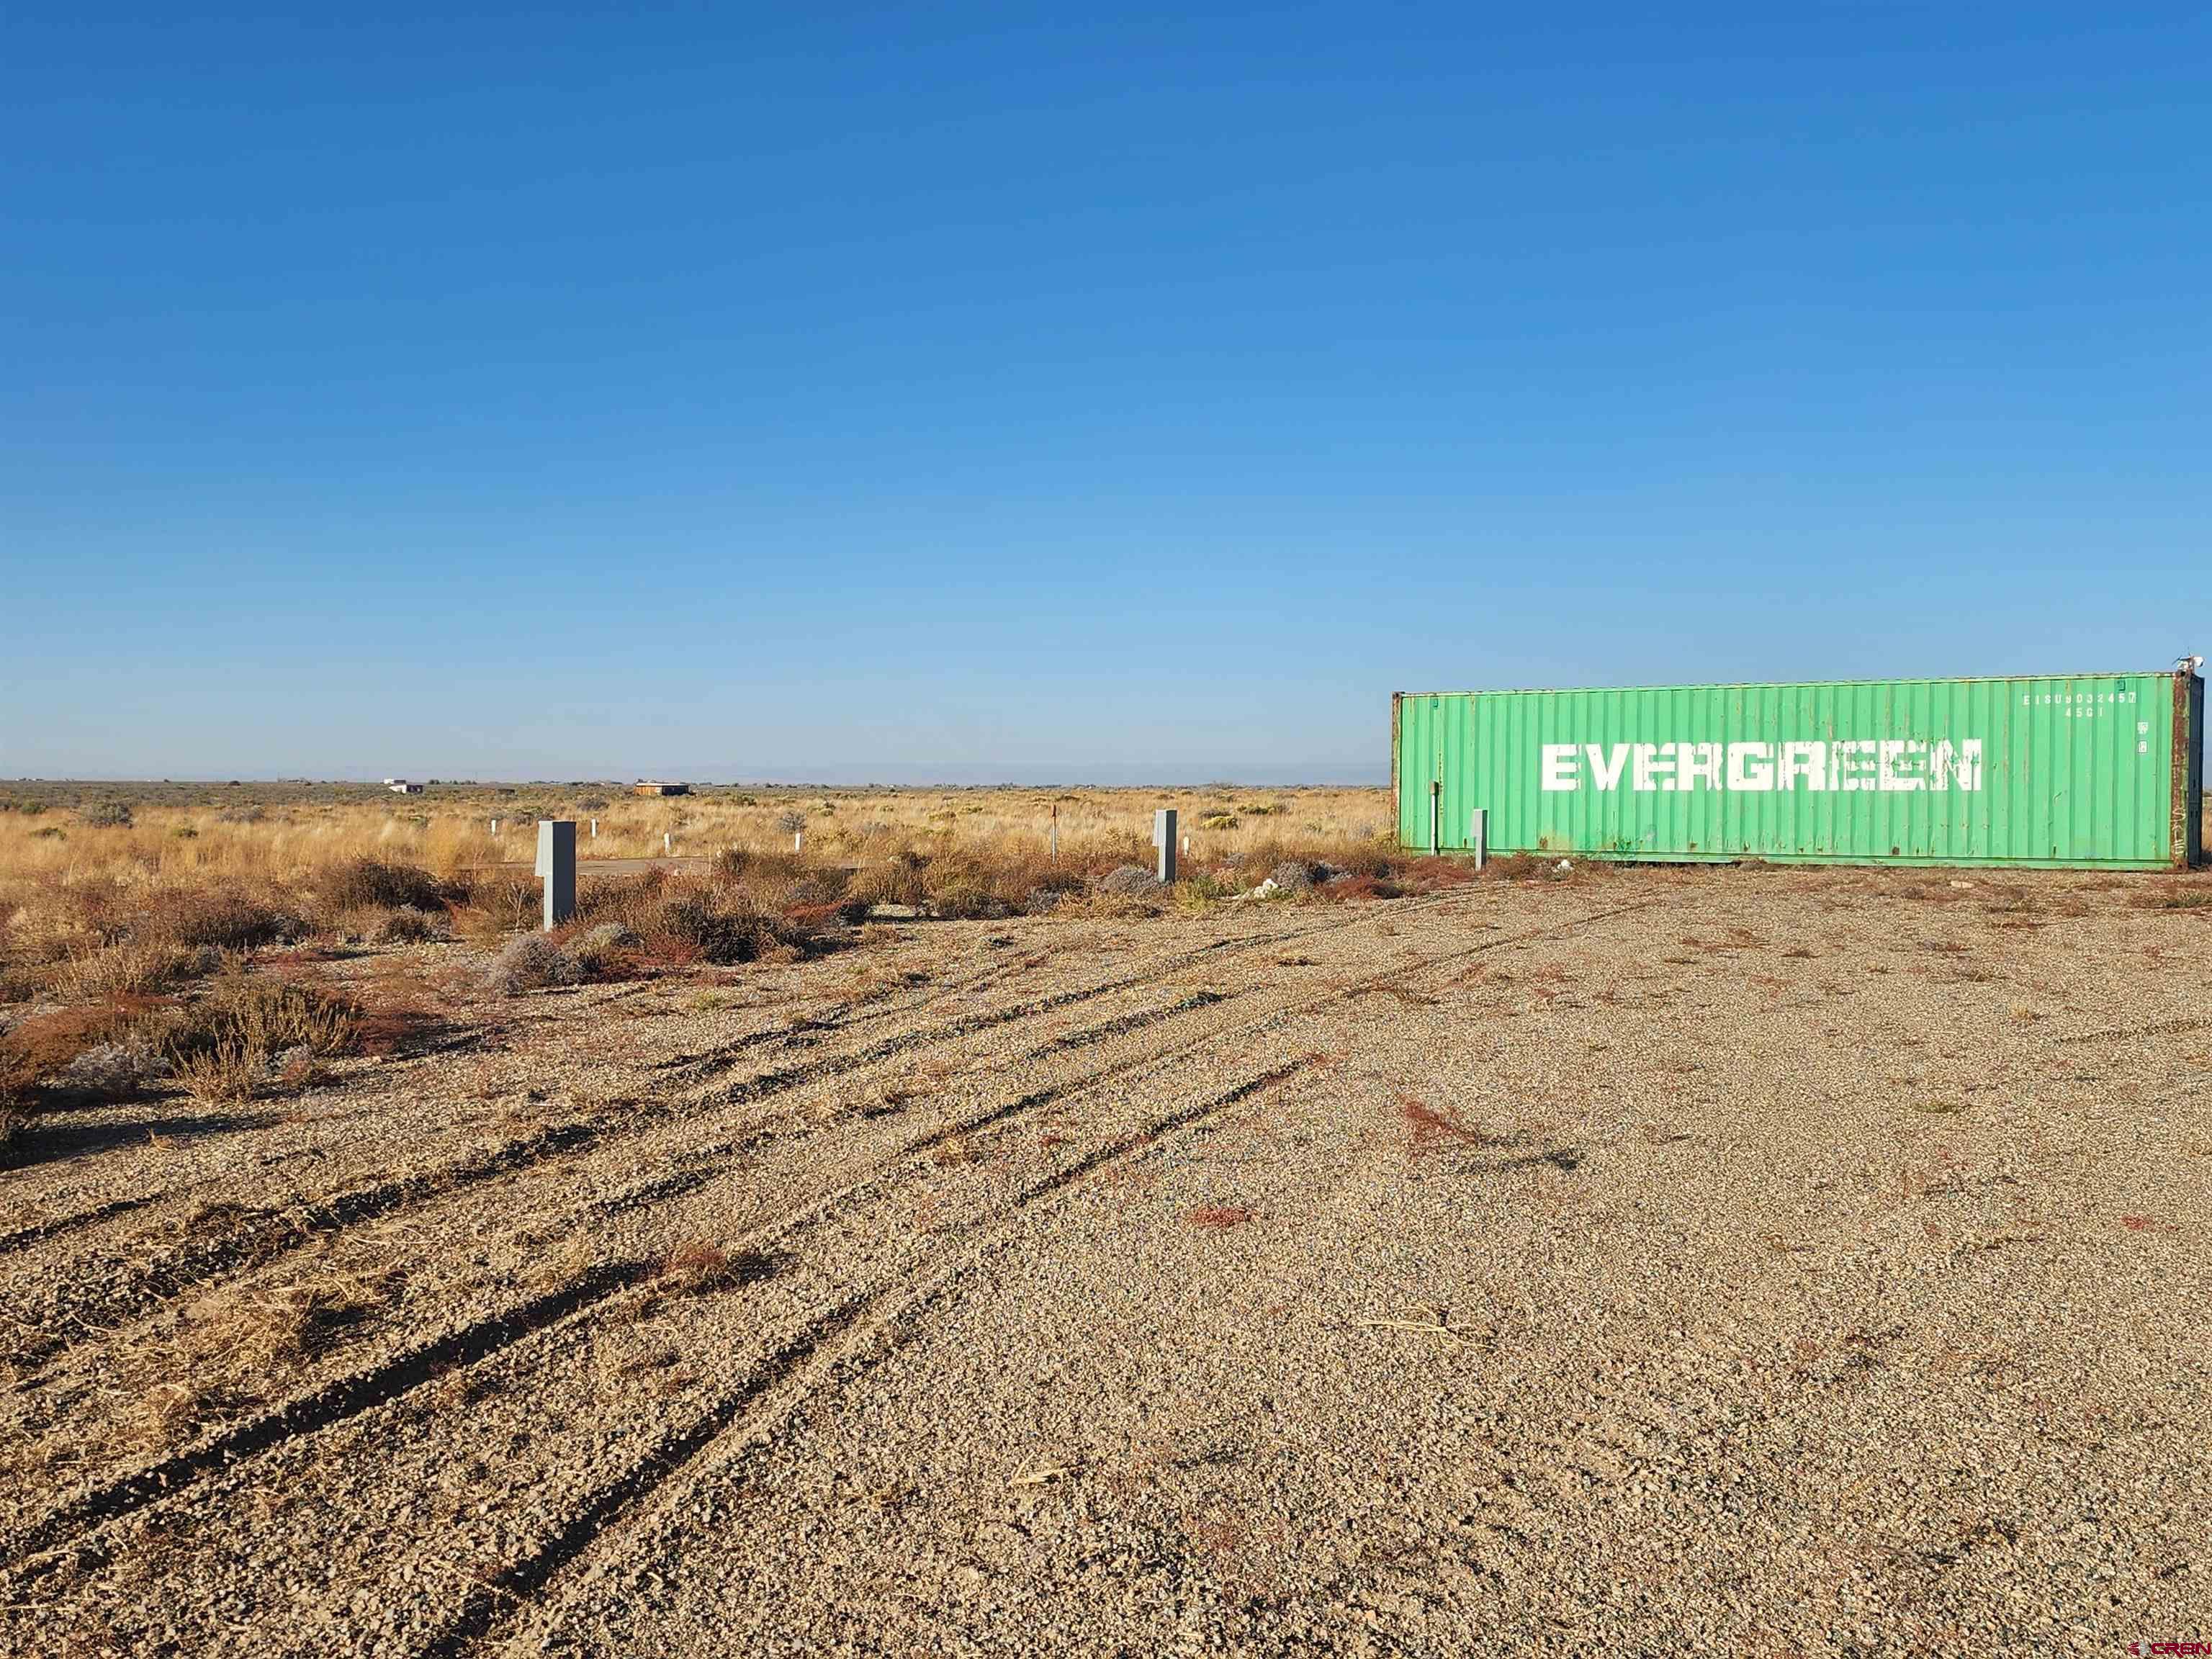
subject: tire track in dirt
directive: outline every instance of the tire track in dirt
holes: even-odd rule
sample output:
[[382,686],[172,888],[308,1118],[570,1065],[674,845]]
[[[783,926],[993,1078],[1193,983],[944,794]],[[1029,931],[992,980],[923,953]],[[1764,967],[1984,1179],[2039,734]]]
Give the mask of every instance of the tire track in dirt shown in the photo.
[[[1581,926],[1646,908],[1661,901],[1652,900],[1603,911],[1548,928],[1480,943],[1329,989],[1245,1020],[1201,1034],[1183,1042],[1109,1066],[1074,1083],[1037,1090],[914,1139],[881,1159],[860,1178],[793,1212],[772,1231],[756,1233],[752,1244],[787,1243],[793,1235],[878,1190],[884,1177],[945,1143],[1000,1127],[1032,1110],[1085,1092],[1129,1073],[1182,1060],[1204,1048],[1296,1018],[1334,1002],[1348,1000],[1489,951],[1518,944],[1536,943]],[[1147,1136],[1183,1126],[1178,1116],[1149,1127],[1142,1134]],[[1033,1058],[1069,1041],[1061,1037],[1040,1047],[1024,1058]]]
[[0,1236],[0,1255],[159,1203],[173,1194],[116,1199],[88,1210],[32,1224]]
[[54,1329],[17,1349],[12,1357],[19,1367],[40,1366],[89,1336],[116,1328],[174,1297],[242,1268],[264,1265],[320,1237],[493,1180],[590,1152],[611,1139],[701,1117],[729,1104],[752,1104],[817,1081],[865,1069],[898,1054],[1092,1000],[1126,985],[1110,982],[992,1011],[747,1079],[710,1104],[687,1103],[658,1105],[557,1125],[461,1163],[276,1209],[253,1210],[237,1224],[149,1264],[137,1278],[122,1284],[80,1276],[60,1280],[42,1320]]
[[[653,1454],[568,1517],[546,1542],[508,1566],[483,1590],[472,1590],[451,1626],[419,1651],[428,1659],[457,1659],[498,1632],[506,1609],[525,1609],[559,1574],[659,1487],[676,1479],[719,1438],[738,1427],[748,1405],[788,1376],[819,1345],[819,1338],[808,1340],[797,1360],[780,1350],[773,1378],[750,1378],[711,1414],[720,1428],[703,1436],[696,1428],[683,1434],[674,1455]],[[854,1346],[872,1351],[864,1363],[855,1363],[850,1350],[812,1369],[827,1381],[843,1367],[856,1376],[919,1334],[918,1319],[988,1255],[1008,1247],[1030,1208],[1121,1160],[1147,1154],[1162,1137],[1189,1129],[1315,1063],[1317,1055],[1296,1057],[1200,1102],[1153,1119],[1024,1188],[998,1212],[963,1229],[963,1235],[997,1242],[911,1293],[899,1310],[872,1328],[876,1340]],[[1601,911],[1561,924],[1443,953],[1310,997],[1304,1001],[1152,1058],[1153,1062],[1180,1060],[1199,1048],[1261,1025],[1285,1021],[1384,984],[1450,965],[1488,951],[1541,940],[1662,902],[1656,898]],[[843,1331],[896,1287],[886,1285],[840,1305],[833,1334]],[[632,1535],[673,1507],[675,1497],[664,1495],[651,1514],[627,1524]],[[778,1423],[786,1422],[819,1387],[801,1387]],[[747,1446],[767,1438],[774,1428],[758,1425],[747,1437]],[[620,1539],[606,1546],[610,1557],[624,1552],[629,1543]]]
[[[1109,1065],[1081,1077],[1042,1087],[902,1142],[872,1160],[862,1177],[786,1215],[811,1214],[827,1202],[846,1199],[872,1186],[882,1176],[948,1142],[994,1127],[1018,1115],[1083,1093],[1127,1072],[1157,1062],[1159,1054],[1148,1054]],[[1136,1011],[1042,1043],[1018,1056],[1016,1064],[1024,1064],[1077,1048],[1095,1046],[1181,1016],[1227,1003],[1245,994],[1200,991],[1160,1006]],[[730,1170],[716,1169],[684,1171],[649,1182],[634,1190],[593,1202],[593,1210],[616,1213],[695,1191]]]
[[[212,1173],[179,1182],[155,1192],[106,1201],[80,1211],[51,1217],[0,1236],[0,1257],[141,1210],[178,1205],[195,1194],[238,1180],[234,1173]],[[264,1176],[270,1170],[320,1156],[318,1148],[306,1147],[263,1156],[255,1175]]]
[[[34,1522],[4,1549],[21,1564],[108,1521],[173,1495],[210,1473],[390,1402],[446,1369],[477,1364],[540,1332],[587,1318],[658,1270],[653,1263],[629,1262],[594,1270],[575,1284],[501,1311],[395,1356],[380,1365],[336,1379],[144,1469],[126,1475]],[[1645,905],[1634,905],[1426,958],[1200,1035],[1165,1051],[1148,1052],[1038,1090],[899,1145],[867,1176],[750,1231],[742,1242],[748,1255],[817,1224],[880,1186],[883,1176],[948,1139],[991,1128],[1039,1107],[1084,1093],[1130,1072],[1178,1060],[1204,1048],[1486,951],[1525,943]],[[1002,1226],[1036,1200],[1286,1076],[1307,1061],[1301,1059],[1211,1099],[1152,1121],[1024,1189],[1000,1213]],[[1232,996],[1206,991],[1165,1006],[1119,1016],[1085,1032],[1064,1034],[1025,1053],[1024,1060],[1107,1040],[1175,1017],[1220,1006]],[[635,1195],[635,1204],[658,1202],[736,1171],[719,1168],[656,1194]]]
[[[1041,959],[1031,956],[1012,963],[1000,963],[967,979],[936,988],[932,994],[913,1002],[844,1002],[830,1016],[814,1017],[747,1035],[726,1046],[731,1054],[804,1036],[842,1032],[878,1019],[915,1012],[945,995],[980,989]],[[147,1208],[179,1202],[194,1192],[235,1177],[212,1175],[155,1193],[112,1200],[77,1212],[46,1218],[0,1235],[0,1256]],[[410,1061],[431,1058],[475,1040],[473,1035],[414,1050],[404,1056]],[[314,1155],[305,1150],[283,1155],[275,1162],[288,1163]],[[674,1060],[659,1062],[653,1069],[668,1069],[694,1057],[679,1056]],[[648,988],[642,983],[627,988],[607,1002]]]
[[206,1474],[384,1403],[452,1367],[475,1363],[526,1335],[556,1324],[581,1309],[635,1287],[658,1272],[658,1263],[631,1261],[591,1269],[569,1285],[407,1351],[382,1366],[337,1378],[199,1443],[106,1485],[44,1517],[15,1539],[0,1541],[0,1556],[19,1566],[100,1524],[188,1486]]
[[[951,980],[927,984],[922,994],[903,1001],[893,996],[841,1000],[827,1015],[811,1016],[750,1033],[699,1054],[678,1054],[655,1063],[651,1069],[659,1072],[677,1071],[708,1063],[719,1057],[733,1056],[770,1043],[844,1032],[892,1017],[912,1016],[951,996],[979,994],[1016,973],[1043,965],[1050,952],[1030,952],[1009,961],[996,962],[976,972]],[[908,988],[922,989],[918,981]]]
[[[1136,971],[1073,992],[1060,994],[1061,1006],[1146,985],[1181,969],[1207,960],[1294,939],[1345,930],[1368,921],[1380,921],[1436,906],[1462,896],[1459,889],[1397,902],[1383,913],[1363,908],[1317,923],[1214,941],[1144,962]],[[685,1073],[680,1080],[697,1084],[726,1068],[731,1057],[769,1041],[811,1034],[819,1030],[848,1029],[860,1021],[832,1024],[800,1021],[773,1031],[753,1033],[717,1049],[661,1062],[655,1069]],[[988,970],[967,984],[944,986],[916,1002],[884,1008],[883,1014],[911,1013],[950,994],[983,988],[1002,974],[1012,972],[1016,963]],[[1028,1016],[1018,1007],[964,1018],[943,1029],[963,1035]],[[903,1038],[890,1040],[908,1046]]]
[[[658,1271],[656,1263],[632,1262],[591,1271],[575,1285],[526,1301],[397,1355],[374,1368],[340,1376],[162,1461],[117,1480],[31,1525],[16,1540],[0,1540],[0,1559],[22,1559],[46,1552],[93,1528],[180,1491],[208,1474],[387,1403],[448,1367],[477,1363],[622,1296]],[[772,1218],[743,1237],[740,1260],[818,1222],[892,1166],[905,1164],[943,1142],[1054,1101],[1079,1095],[1125,1073],[1158,1061],[1146,1054],[1040,1090],[904,1143],[883,1159],[869,1178]],[[677,1172],[645,1188],[586,1206],[630,1210],[686,1194],[738,1171],[726,1167]],[[1222,993],[1202,993],[1164,1007],[1118,1017],[1108,1036],[1121,1035],[1231,1000]]]
[[[1041,962],[1034,952],[954,981],[933,987],[928,994],[915,1000],[842,1005],[843,1010],[865,1009],[857,1018],[811,1018],[746,1035],[706,1055],[681,1055],[655,1064],[656,1071],[680,1070],[775,1042],[847,1031],[878,1019],[912,1015],[948,996],[975,993]],[[192,1192],[233,1177],[214,1176],[155,1194],[112,1200],[83,1211],[32,1223],[0,1237],[0,1256],[150,1207],[176,1203]],[[1382,917],[1364,908],[1318,924],[1214,941],[1156,960],[1141,972],[1092,988],[1092,996],[1145,984],[1157,976],[1206,958],[1346,928]],[[1384,915],[1397,915],[1461,896],[1459,890],[1396,902]],[[456,1184],[469,1184],[470,1159],[449,1172]],[[448,1044],[409,1054],[415,1060],[441,1052]],[[337,1204],[350,1196],[342,1193],[311,1201]],[[288,1163],[313,1154],[301,1151],[282,1158]],[[440,1171],[423,1171],[420,1178],[440,1180]]]
[[[0,1256],[143,1209],[179,1205],[196,1193],[238,1181],[235,1174],[215,1172],[181,1180],[155,1191],[94,1205],[80,1211],[52,1216],[0,1235]],[[374,1056],[392,1062],[418,1062],[474,1047],[504,1052],[504,1040],[513,1036],[513,1018],[501,1015],[477,1030],[462,1031],[440,1042],[406,1044]],[[311,1145],[264,1156],[256,1173],[325,1156],[323,1149]],[[190,1105],[189,1097],[174,1087],[149,1094],[142,1100],[112,1104]],[[150,1133],[161,1134],[162,1127],[158,1120],[147,1127]],[[611,1003],[635,987],[624,988],[600,1004]],[[75,1158],[97,1158],[100,1152],[72,1154]]]
[[[425,1659],[457,1659],[493,1633],[504,1607],[526,1606],[563,1570],[647,1498],[682,1474],[688,1464],[738,1425],[752,1403],[800,1371],[826,1343],[843,1334],[897,1288],[888,1284],[844,1299],[811,1320],[753,1368],[743,1382],[720,1397],[697,1422],[668,1434],[621,1474],[593,1492],[544,1540],[485,1583],[471,1586],[452,1622],[419,1650]],[[957,1266],[907,1296],[902,1305],[872,1327],[877,1340],[860,1344],[880,1358],[916,1334],[896,1334],[964,1276]],[[1287,1078],[1307,1063],[1303,1058],[1277,1066],[1172,1117],[1176,1122],[1217,1112]],[[1031,1198],[1066,1180],[1058,1176],[1024,1194],[999,1219],[1010,1221]],[[1080,1165],[1085,1172],[1119,1156],[1133,1141],[1127,1138]],[[814,1369],[833,1370],[847,1358],[838,1354]]]
[[[788,1243],[793,1237],[882,1189],[886,1176],[895,1176],[922,1156],[951,1142],[1000,1127],[1017,1118],[1045,1107],[1082,1097],[1104,1084],[1255,1029],[1273,1015],[1209,1032],[1169,1049],[1149,1052],[1111,1063],[1080,1077],[1039,1088],[904,1141],[874,1161],[860,1177],[790,1211],[748,1237],[753,1249]],[[1172,1012],[1182,1012],[1218,1006],[1233,996],[1212,993],[1175,1005]],[[1158,1022],[1125,1017],[1119,1035]],[[1025,1060],[1038,1057],[1067,1039],[1056,1039],[1022,1057]]]
[[242,1268],[266,1264],[318,1237],[388,1215],[398,1210],[526,1168],[592,1141],[598,1133],[588,1122],[556,1125],[443,1170],[425,1171],[281,1208],[249,1210],[241,1223],[204,1240],[195,1240],[124,1286],[74,1276],[58,1283],[48,1316],[55,1324],[73,1323],[78,1330],[73,1338],[50,1330],[43,1340],[24,1345],[13,1357],[20,1366],[40,1364],[87,1338],[113,1329],[180,1293]]
[[[562,1569],[577,1560],[654,1491],[684,1474],[684,1467],[737,1427],[750,1405],[796,1374],[828,1340],[844,1333],[898,1287],[887,1284],[847,1299],[806,1325],[794,1340],[779,1348],[698,1424],[673,1435],[568,1516],[544,1543],[469,1594],[453,1622],[417,1651],[422,1659],[459,1659],[495,1633],[503,1611],[518,1620]],[[963,1236],[997,1239],[969,1249],[966,1259],[910,1291],[897,1306],[872,1324],[859,1341],[823,1360],[770,1422],[756,1425],[738,1451],[764,1442],[825,1385],[852,1381],[921,1334],[921,1316],[952,1293],[983,1261],[1012,1244],[1012,1228],[1033,1202],[1047,1198],[1120,1159],[1148,1152],[1162,1135],[1193,1126],[1283,1082],[1315,1061],[1306,1054],[1277,1065],[1236,1085],[1152,1121],[1024,1189],[998,1213],[963,1229]],[[664,1516],[673,1499],[666,1498],[631,1524],[632,1535]]]
[[[814,1082],[857,1071],[915,1049],[949,1042],[1152,982],[1165,974],[1220,955],[1336,931],[1405,914],[1409,906],[1429,908],[1462,896],[1455,890],[1395,904],[1387,913],[1364,910],[1315,925],[1220,940],[1155,960],[1146,970],[896,1036],[843,1054],[833,1054],[759,1074],[732,1086],[712,1104],[686,1103],[607,1114],[562,1124],[451,1166],[312,1200],[280,1210],[257,1210],[242,1224],[147,1267],[137,1279],[122,1285],[70,1274],[37,1322],[51,1328],[10,1356],[20,1370],[43,1365],[76,1344],[128,1322],[174,1297],[244,1267],[261,1266],[332,1231],[557,1159],[586,1155],[604,1141],[707,1115],[724,1105],[751,1104]],[[48,1224],[58,1233],[89,1223],[68,1218]],[[131,1201],[121,1215],[162,1200]]]
[[[903,1143],[875,1161],[859,1178],[788,1213],[783,1220],[749,1237],[750,1246],[782,1242],[880,1188],[884,1178],[946,1143],[994,1129],[1033,1110],[1079,1096],[1121,1075],[1179,1059],[1230,1038],[1242,1036],[1328,1005],[1384,989],[1401,980],[1504,945],[1537,941],[1559,932],[1643,908],[1658,901],[1646,901],[1534,932],[1492,939],[1326,990],[1242,1022],[1206,1032],[1179,1044],[1117,1062],[1078,1079],[1036,1090]],[[1018,1058],[1022,1063],[1108,1039],[1158,1022],[1164,1016],[1220,1004],[1243,994],[1200,992],[1164,1009],[1141,1011],[1038,1044]]]

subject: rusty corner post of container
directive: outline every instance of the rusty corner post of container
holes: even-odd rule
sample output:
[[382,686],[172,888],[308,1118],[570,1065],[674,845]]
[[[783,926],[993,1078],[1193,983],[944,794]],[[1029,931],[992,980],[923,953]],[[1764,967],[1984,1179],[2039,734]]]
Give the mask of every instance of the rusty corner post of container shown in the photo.
[[2177,868],[2191,868],[2203,862],[2203,760],[2204,682],[2196,671],[2202,659],[2191,657],[2179,659],[2174,675],[2170,780],[2172,859]]
[[1389,744],[1390,770],[1390,796],[1394,821],[1392,841],[1402,842],[1402,814],[1400,757],[1401,704],[1405,695],[1401,692],[1393,692],[1391,699],[1391,724]]
[[538,822],[535,873],[543,882],[543,930],[550,931],[574,917],[576,907],[575,822],[542,820]]
[[1157,854],[1157,877],[1161,884],[1172,884],[1176,878],[1176,840],[1177,812],[1176,809],[1157,809],[1155,814],[1153,838]]

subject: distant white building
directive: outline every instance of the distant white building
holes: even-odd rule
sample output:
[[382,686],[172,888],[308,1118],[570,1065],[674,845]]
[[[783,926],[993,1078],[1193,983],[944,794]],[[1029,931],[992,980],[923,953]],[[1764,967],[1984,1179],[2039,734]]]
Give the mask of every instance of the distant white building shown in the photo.
[[386,778],[383,781],[392,793],[401,794],[413,794],[423,793],[424,786],[418,782],[413,782],[403,778]]

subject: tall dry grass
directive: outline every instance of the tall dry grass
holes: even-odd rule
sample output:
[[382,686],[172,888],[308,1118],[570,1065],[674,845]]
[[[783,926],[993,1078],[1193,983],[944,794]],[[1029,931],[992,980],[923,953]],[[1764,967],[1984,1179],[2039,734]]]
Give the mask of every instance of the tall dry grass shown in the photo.
[[[411,866],[446,877],[490,866],[532,863],[539,817],[577,819],[580,859],[659,857],[667,843],[678,855],[712,856],[732,848],[762,854],[792,850],[791,818],[803,817],[802,851],[817,861],[872,864],[907,848],[981,856],[1048,844],[1056,812],[1062,853],[1073,857],[1085,844],[1146,845],[1156,807],[1173,807],[1201,856],[1222,860],[1262,839],[1316,848],[1387,836],[1393,823],[1388,793],[1380,789],[1203,789],[720,790],[653,799],[597,788],[457,789],[413,798],[359,792],[343,800],[307,799],[225,808],[216,790],[190,804],[126,798],[115,785],[79,809],[0,811],[0,896],[19,880],[109,878],[127,884],[293,883],[361,860]],[[126,823],[94,823],[97,807],[116,799],[130,806]]]
[[[1274,877],[1284,894],[1358,901],[1472,878],[1464,864],[1408,857],[1393,845],[1389,796],[1377,789],[714,790],[682,798],[640,798],[602,786],[444,788],[428,797],[398,797],[362,787],[78,786],[0,784],[0,1157],[33,1114],[176,1087],[215,1102],[313,1086],[329,1054],[389,1054],[465,1017],[464,981],[514,993],[592,978],[783,960],[853,942],[849,927],[890,905],[924,916],[984,918],[1058,908],[1204,908]],[[300,944],[400,945],[456,938],[500,949],[489,975],[471,957],[397,986],[313,984],[314,951],[270,962],[271,951]],[[604,872],[583,884],[580,916],[551,939],[536,933],[540,891],[531,870],[538,819],[598,821],[578,843],[585,864],[677,853],[679,867]],[[1152,811],[1174,806],[1187,839],[1182,882],[1171,895],[1103,878],[1123,863],[1149,867]],[[1497,880],[1538,875],[1534,861],[1504,858],[1492,866]],[[1335,867],[1324,893],[1315,885],[1322,862]]]
[[257,1088],[270,1055],[300,1044],[235,1018],[253,954],[302,942],[401,944],[457,936],[489,946],[537,926],[539,890],[531,869],[539,817],[576,818],[584,863],[657,857],[669,845],[683,867],[584,882],[582,913],[563,943],[611,922],[638,944],[599,949],[599,970],[738,963],[806,951],[828,931],[887,904],[943,917],[990,917],[1053,908],[1123,863],[1149,865],[1152,811],[1174,805],[1189,844],[1176,902],[1201,905],[1255,883],[1280,864],[1323,860],[1359,878],[1337,896],[1377,896],[1392,890],[1388,799],[1377,790],[726,790],[650,799],[595,787],[458,789],[406,799],[362,789],[260,790],[252,799],[217,787],[105,786],[70,799],[55,785],[0,787],[0,1109],[82,1089],[82,1055],[98,1050],[118,1076],[158,1052],[176,1079],[208,1097],[238,1097]]

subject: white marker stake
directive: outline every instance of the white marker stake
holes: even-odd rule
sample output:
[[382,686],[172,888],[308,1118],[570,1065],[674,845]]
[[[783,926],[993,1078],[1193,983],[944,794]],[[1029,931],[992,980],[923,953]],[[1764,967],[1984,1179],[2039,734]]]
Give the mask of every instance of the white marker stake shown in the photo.
[[1474,808],[1471,816],[1470,840],[1474,855],[1474,866],[1478,872],[1485,867],[1486,861],[1486,808]]
[[543,881],[543,927],[549,932],[569,920],[575,912],[575,826],[574,821],[539,821],[536,872]]
[[672,833],[664,832],[664,855],[672,854]]

